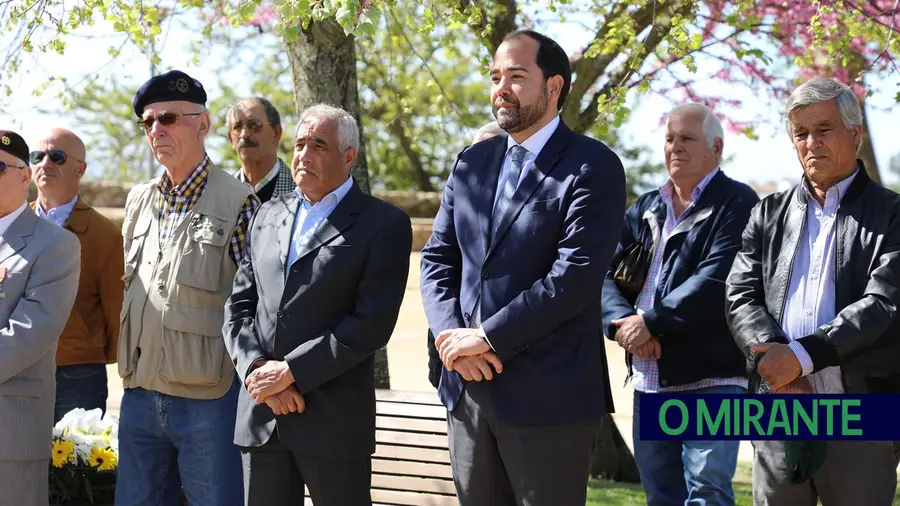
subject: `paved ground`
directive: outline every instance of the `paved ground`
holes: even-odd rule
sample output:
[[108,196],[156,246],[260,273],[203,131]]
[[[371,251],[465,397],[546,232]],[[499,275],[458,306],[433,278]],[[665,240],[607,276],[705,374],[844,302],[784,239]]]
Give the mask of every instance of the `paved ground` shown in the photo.
[[[414,252],[411,256],[411,265],[406,294],[395,331],[388,345],[389,364],[392,389],[434,392],[427,380],[427,357],[426,344],[427,325],[421,302],[419,278],[419,254]],[[616,344],[608,341],[607,349],[610,365],[609,373],[617,412],[614,418],[625,440],[630,446],[632,438],[631,434],[632,390],[629,386],[623,386],[626,373],[623,352]],[[110,411],[117,413],[122,393],[122,386],[115,366],[109,366],[109,394],[108,407]],[[749,462],[752,456],[752,446],[747,442],[741,444],[739,459]]]

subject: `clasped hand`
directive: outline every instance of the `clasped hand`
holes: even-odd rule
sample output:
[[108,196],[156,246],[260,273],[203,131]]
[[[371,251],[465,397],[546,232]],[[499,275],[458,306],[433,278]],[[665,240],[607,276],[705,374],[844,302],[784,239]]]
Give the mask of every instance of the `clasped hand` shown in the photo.
[[618,344],[627,351],[645,359],[657,359],[661,358],[661,345],[658,339],[651,335],[641,315],[633,315],[621,319],[613,320],[612,323],[617,328],[615,337]]
[[305,408],[305,400],[299,393],[294,385],[294,378],[286,362],[282,361],[268,360],[253,370],[246,378],[245,385],[252,398],[257,402],[267,404],[276,415],[285,415],[291,413],[302,413]]
[[[757,372],[769,385],[773,392],[780,393],[806,393],[807,386],[794,382],[802,377],[802,367],[796,355],[787,344],[775,343],[749,343],[749,349],[765,355],[758,361]],[[795,392],[795,388],[801,390]]]
[[449,329],[440,333],[435,340],[435,345],[440,355],[441,361],[448,370],[455,370],[467,381],[493,380],[494,371],[499,375],[503,369],[502,363],[499,358],[491,349],[489,344],[479,335],[477,329],[461,328],[459,329]]

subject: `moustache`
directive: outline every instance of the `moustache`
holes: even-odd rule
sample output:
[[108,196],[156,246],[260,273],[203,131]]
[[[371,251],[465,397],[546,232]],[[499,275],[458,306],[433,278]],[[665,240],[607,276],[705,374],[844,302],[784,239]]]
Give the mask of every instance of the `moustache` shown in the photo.
[[499,97],[496,106],[497,107],[504,104],[508,104],[512,105],[516,107],[519,107],[519,101],[516,99],[509,97],[501,97],[503,96]]
[[239,149],[245,147],[257,147],[259,146],[258,142],[248,139],[242,138],[238,143],[237,148]]

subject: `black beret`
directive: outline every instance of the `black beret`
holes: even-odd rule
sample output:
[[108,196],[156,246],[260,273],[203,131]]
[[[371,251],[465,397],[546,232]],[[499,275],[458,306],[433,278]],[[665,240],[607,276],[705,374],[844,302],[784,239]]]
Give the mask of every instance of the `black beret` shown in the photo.
[[27,144],[23,138],[18,134],[14,132],[5,130],[0,130],[0,150],[4,151],[21,160],[27,164],[29,159],[29,149]]
[[205,105],[207,98],[206,92],[200,82],[178,69],[153,77],[143,84],[136,93],[133,102],[134,113],[140,118],[146,106],[150,104],[167,101],[185,101]]

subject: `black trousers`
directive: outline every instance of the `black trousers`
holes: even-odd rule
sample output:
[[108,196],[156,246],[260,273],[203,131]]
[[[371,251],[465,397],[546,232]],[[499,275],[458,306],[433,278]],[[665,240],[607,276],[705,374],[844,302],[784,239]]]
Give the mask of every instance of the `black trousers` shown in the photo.
[[371,458],[347,460],[310,457],[295,453],[281,443],[276,432],[263,447],[241,448],[243,470],[245,506],[292,506],[303,505],[305,498],[304,487],[308,488],[310,497],[316,506],[371,506]]

